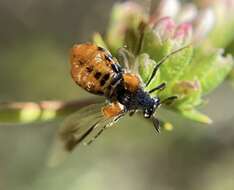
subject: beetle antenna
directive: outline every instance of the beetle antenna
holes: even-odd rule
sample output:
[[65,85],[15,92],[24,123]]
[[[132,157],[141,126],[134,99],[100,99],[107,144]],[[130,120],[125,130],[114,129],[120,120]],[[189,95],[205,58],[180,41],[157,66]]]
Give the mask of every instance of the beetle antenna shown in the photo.
[[164,82],[160,84],[159,85],[152,89],[148,92],[150,94],[158,90],[162,90],[165,89],[166,85],[166,83]]
[[175,54],[187,48],[191,45],[191,43],[187,45],[174,51],[173,51],[167,55],[162,58],[155,66],[151,75],[150,78],[146,84],[146,88],[148,86],[156,74],[158,70],[161,65],[162,64],[170,57]]

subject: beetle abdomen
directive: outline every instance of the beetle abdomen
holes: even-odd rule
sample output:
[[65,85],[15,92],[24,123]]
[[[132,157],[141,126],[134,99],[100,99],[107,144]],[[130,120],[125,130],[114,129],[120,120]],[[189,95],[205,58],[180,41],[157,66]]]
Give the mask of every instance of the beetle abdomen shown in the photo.
[[113,69],[113,64],[117,64],[112,58],[110,54],[105,50],[92,44],[82,44],[80,45],[76,45],[72,48],[71,59],[71,63],[72,67],[71,72],[72,77],[77,84],[86,90],[92,93],[101,95],[110,96],[110,94],[113,90],[115,81],[119,74]]

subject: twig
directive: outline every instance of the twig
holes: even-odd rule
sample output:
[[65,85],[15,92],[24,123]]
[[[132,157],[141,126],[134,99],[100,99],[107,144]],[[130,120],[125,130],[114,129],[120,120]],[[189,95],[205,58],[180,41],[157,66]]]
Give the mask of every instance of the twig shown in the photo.
[[91,104],[95,103],[100,102],[103,100],[99,98],[93,98],[91,99],[79,100],[63,102],[65,101],[52,101],[30,102],[0,102],[0,123],[7,123],[9,124],[14,123],[23,124],[21,123],[38,122],[48,121],[50,120],[59,118],[64,117],[85,106]]

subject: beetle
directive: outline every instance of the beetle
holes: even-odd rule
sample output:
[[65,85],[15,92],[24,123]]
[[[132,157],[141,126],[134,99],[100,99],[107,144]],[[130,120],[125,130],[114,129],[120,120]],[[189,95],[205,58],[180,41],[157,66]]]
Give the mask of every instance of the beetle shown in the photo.
[[131,115],[138,111],[143,112],[143,117],[151,119],[157,132],[159,132],[159,122],[155,115],[157,108],[162,104],[173,101],[177,96],[172,96],[162,100],[158,97],[152,97],[151,94],[156,91],[164,89],[167,84],[163,83],[148,91],[145,90],[155,76],[161,64],[170,56],[187,47],[179,48],[161,59],[155,66],[150,77],[146,84],[143,83],[138,75],[123,67],[119,63],[117,59],[112,56],[108,50],[91,43],[85,43],[83,44],[75,44],[72,49],[70,57],[71,75],[75,83],[79,85],[80,87],[93,94],[106,97],[106,102],[89,105],[80,109],[72,115],[67,117],[63,123],[59,131],[59,137],[66,151],[71,151],[78,145],[86,140],[85,144],[91,144],[103,131],[128,113]]

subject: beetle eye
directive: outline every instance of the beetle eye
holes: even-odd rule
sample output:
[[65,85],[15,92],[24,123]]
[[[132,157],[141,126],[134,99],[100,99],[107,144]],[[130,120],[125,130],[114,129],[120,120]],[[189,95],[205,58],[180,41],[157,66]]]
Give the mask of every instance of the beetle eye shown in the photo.
[[144,115],[145,118],[149,118],[150,116],[148,112],[145,112]]
[[149,118],[151,115],[149,111],[150,110],[145,110],[144,112],[144,116],[145,118]]
[[160,106],[160,100],[157,98],[153,100],[155,100],[154,108],[158,107],[159,104]]

